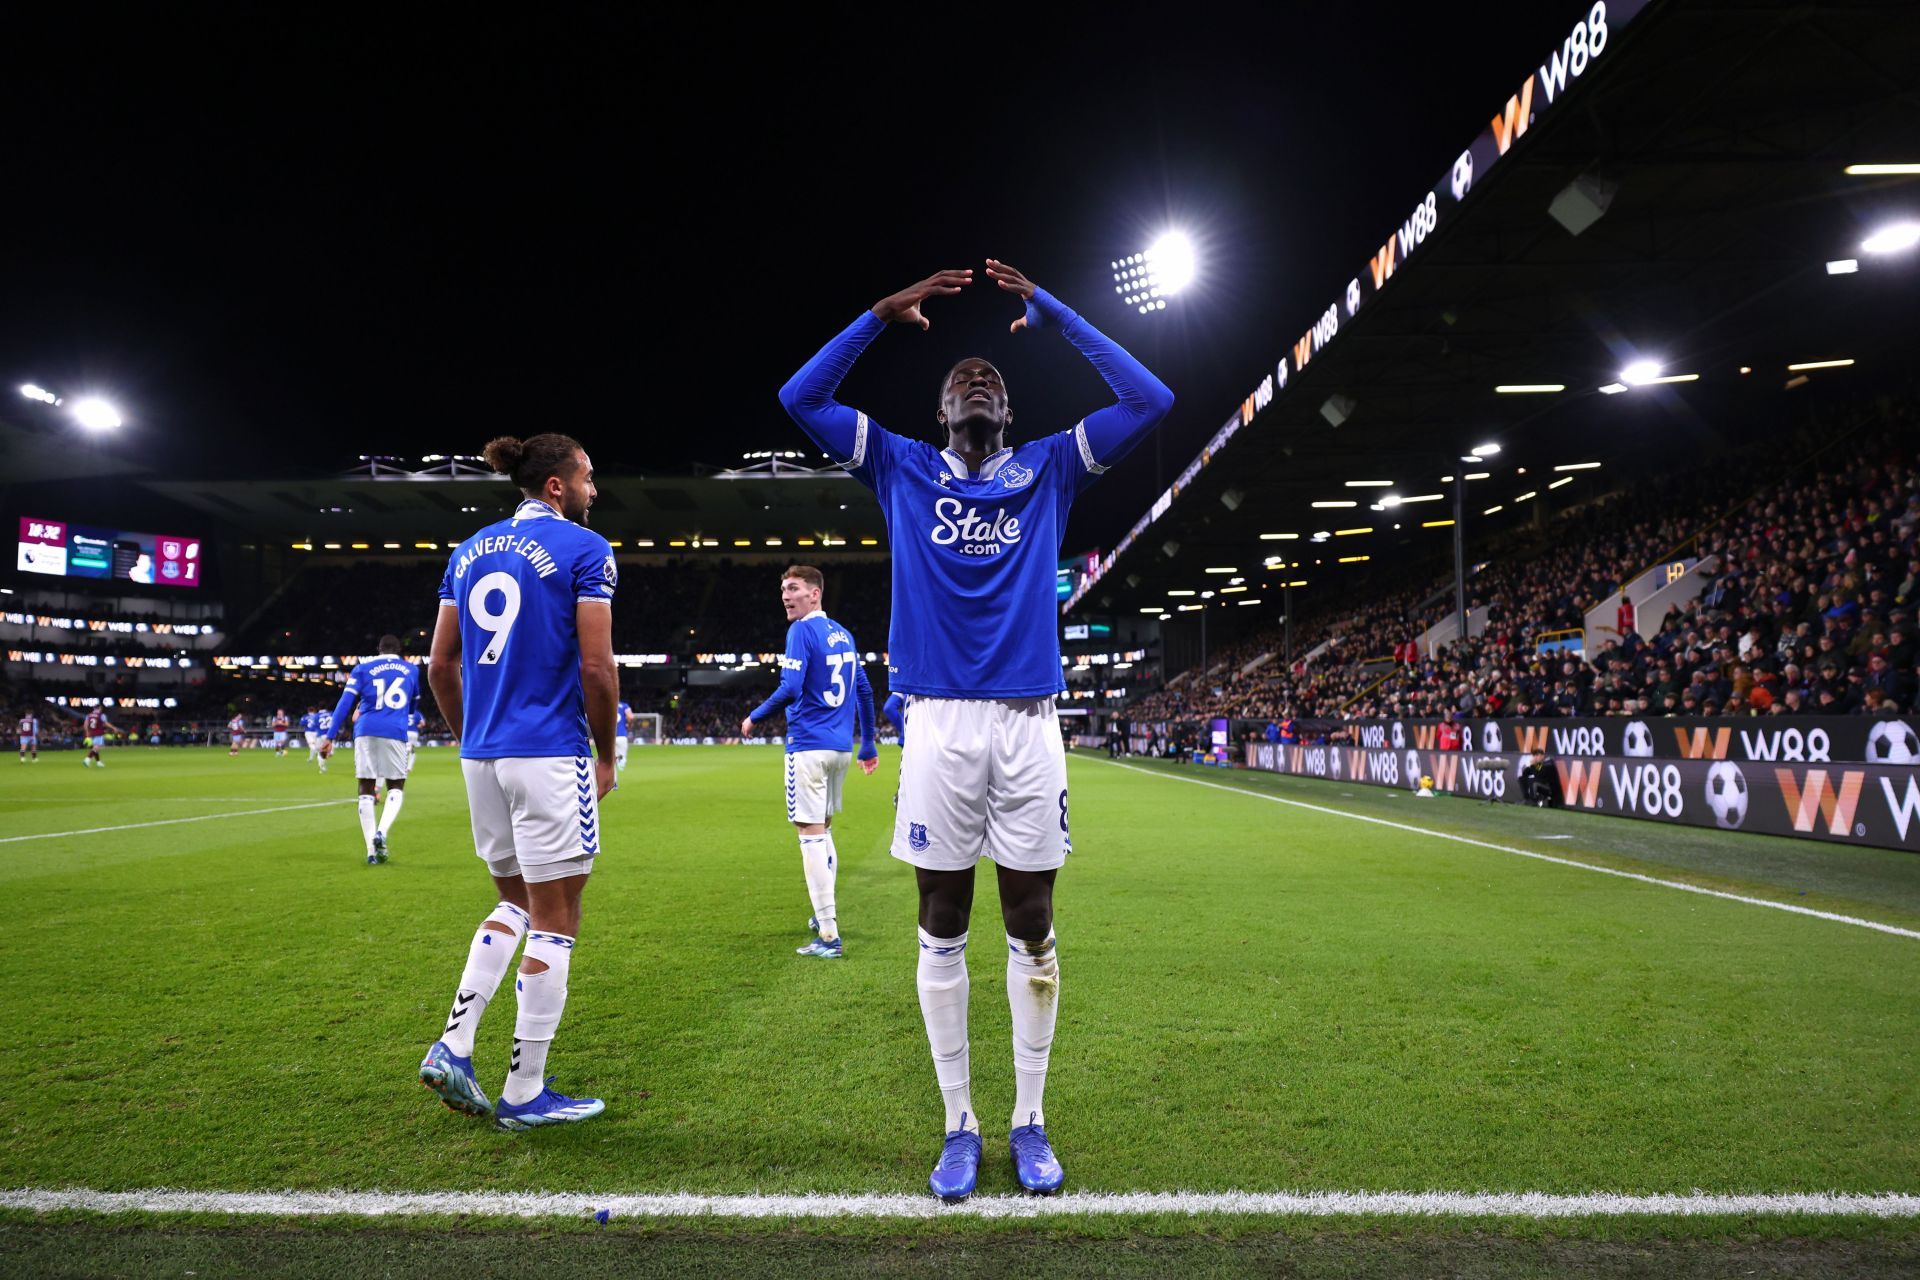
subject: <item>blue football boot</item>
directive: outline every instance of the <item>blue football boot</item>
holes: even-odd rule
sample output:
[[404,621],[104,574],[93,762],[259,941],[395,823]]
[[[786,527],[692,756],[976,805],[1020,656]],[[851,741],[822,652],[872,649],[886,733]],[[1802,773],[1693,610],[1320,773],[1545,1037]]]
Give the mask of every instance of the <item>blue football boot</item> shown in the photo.
[[492,1114],[492,1105],[478,1085],[473,1071],[471,1059],[454,1054],[443,1041],[435,1041],[420,1065],[419,1076],[421,1083],[435,1093],[449,1109],[469,1116],[483,1117]]
[[842,958],[844,953],[843,940],[839,938],[829,941],[816,936],[812,941],[796,950],[796,954],[802,956],[825,958]]
[[1012,1129],[1010,1136],[1010,1152],[1020,1185],[1031,1194],[1052,1195],[1061,1189],[1064,1179],[1063,1169],[1052,1149],[1043,1127],[1039,1124],[1029,1124]]
[[963,1115],[963,1127],[946,1135],[941,1156],[930,1176],[929,1185],[933,1194],[949,1203],[958,1203],[968,1198],[975,1189],[982,1149],[979,1132],[965,1129]]
[[511,1104],[503,1098],[496,1103],[493,1114],[496,1128],[512,1131],[521,1131],[541,1126],[578,1122],[601,1114],[605,1108],[603,1100],[591,1098],[573,1098],[557,1092],[551,1087],[554,1077],[548,1077],[542,1093],[524,1104]]

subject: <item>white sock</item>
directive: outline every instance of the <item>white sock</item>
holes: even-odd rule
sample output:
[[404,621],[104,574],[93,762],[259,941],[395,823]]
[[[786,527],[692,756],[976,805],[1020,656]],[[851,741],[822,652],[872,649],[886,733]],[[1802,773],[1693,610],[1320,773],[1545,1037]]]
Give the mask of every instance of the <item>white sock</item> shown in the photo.
[[[474,1037],[480,1021],[529,926],[527,913],[511,903],[501,902],[485,920],[475,933],[442,1039],[457,1056],[472,1058]],[[501,925],[510,931],[504,933],[490,925]]]
[[1008,936],[1007,988],[1012,1018],[1013,1051],[1016,1080],[1016,1100],[1011,1127],[1044,1123],[1043,1095],[1057,1016],[1059,977],[1055,936],[1051,929],[1044,940],[1028,941]]
[[404,798],[404,790],[390,787],[381,814],[378,829],[382,835],[389,833],[401,809]]
[[816,835],[801,834],[799,838],[806,884],[821,938],[830,942],[838,937],[835,886],[837,874],[837,856],[832,836],[829,832]]
[[375,798],[370,795],[359,795],[358,800],[358,810],[360,825],[363,832],[363,844],[367,850],[371,850],[372,839],[376,829],[375,810]]
[[951,939],[936,938],[921,928],[917,986],[937,1078],[946,1113],[946,1133],[964,1128],[979,1131],[970,1096],[970,1067],[967,1022],[969,982],[965,958],[967,934]]
[[575,938],[543,931],[530,931],[526,937],[524,958],[542,960],[548,968],[534,975],[521,970],[516,983],[518,1009],[512,1063],[502,1095],[506,1101],[517,1105],[531,1100],[543,1090],[546,1058],[565,1006],[570,958]]

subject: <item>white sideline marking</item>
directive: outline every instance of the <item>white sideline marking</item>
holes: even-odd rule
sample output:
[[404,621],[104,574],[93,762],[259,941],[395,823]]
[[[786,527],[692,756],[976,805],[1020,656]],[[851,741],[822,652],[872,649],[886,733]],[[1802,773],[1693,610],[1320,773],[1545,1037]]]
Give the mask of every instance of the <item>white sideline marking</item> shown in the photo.
[[246,1215],[384,1217],[400,1215],[464,1215],[505,1218],[583,1217],[605,1210],[613,1217],[816,1218],[933,1218],[957,1215],[982,1218],[1101,1217],[1158,1214],[1248,1214],[1329,1217],[1367,1214],[1441,1218],[1585,1218],[1631,1216],[1860,1216],[1885,1219],[1920,1217],[1920,1194],[1890,1193],[1669,1194],[1665,1195],[1430,1192],[1194,1192],[1071,1193],[1050,1198],[978,1194],[959,1206],[946,1206],[925,1195],[880,1194],[701,1195],[688,1193],[647,1195],[572,1193],[287,1191],[267,1192],[121,1191],[25,1188],[0,1191],[0,1208],[45,1212],[77,1210],[105,1214],[148,1212]]
[[[1374,824],[1528,858],[1678,890],[1869,929],[1920,941],[1920,931],[1812,908],[1718,890],[1485,841],[1461,835],[1285,798],[1247,789],[1109,761],[1122,769],[1326,814]],[[1274,774],[1279,778],[1293,775]]]
[[354,802],[350,798],[241,811],[229,812],[84,829],[0,838],[0,843],[50,839],[178,824],[285,812]]

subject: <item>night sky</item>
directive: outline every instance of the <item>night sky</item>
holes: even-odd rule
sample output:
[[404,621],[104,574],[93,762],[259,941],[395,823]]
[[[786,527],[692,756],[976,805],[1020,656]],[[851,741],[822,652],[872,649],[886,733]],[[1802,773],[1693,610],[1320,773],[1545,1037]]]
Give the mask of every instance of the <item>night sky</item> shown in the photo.
[[[974,294],[933,306],[931,333],[888,333],[858,368],[845,394],[895,430],[930,433],[938,375],[962,354],[986,354],[1007,373],[1019,435],[1058,430],[1105,400],[1097,379],[1057,337],[1006,334],[1018,306],[983,279],[986,255],[1007,259],[1132,349],[1181,396],[1156,465],[1170,476],[1212,431],[1568,25],[1579,4],[1515,5],[1495,23],[1446,7],[1371,3],[1314,8],[1080,7],[1053,18],[973,9],[908,19],[718,9],[709,27],[630,18],[399,27],[348,15],[263,8],[222,18],[104,11],[59,29],[16,26],[1,92],[9,125],[9,197],[0,208],[0,372],[67,392],[105,391],[130,418],[123,446],[172,476],[332,473],[367,453],[473,452],[490,433],[564,429],[584,439],[601,469],[665,474],[804,442],[777,407],[774,390],[818,345],[875,299],[943,266],[975,266]],[[1172,225],[1187,229],[1202,248],[1202,286],[1154,317],[1138,317],[1113,294],[1107,264]],[[1116,530],[1130,524],[1160,485],[1152,457],[1116,473],[1102,494]]]

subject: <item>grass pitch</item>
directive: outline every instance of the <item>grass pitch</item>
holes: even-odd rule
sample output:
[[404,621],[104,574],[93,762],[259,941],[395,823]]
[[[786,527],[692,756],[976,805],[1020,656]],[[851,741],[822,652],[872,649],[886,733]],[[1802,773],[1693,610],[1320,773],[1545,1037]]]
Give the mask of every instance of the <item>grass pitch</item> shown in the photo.
[[[512,1136],[444,1111],[414,1080],[419,1057],[440,1029],[472,930],[493,900],[470,841],[455,754],[425,749],[385,867],[363,865],[348,760],[321,778],[296,753],[129,749],[88,771],[71,752],[0,768],[0,870],[16,928],[1,956],[0,1187],[773,1193],[922,1191],[942,1121],[916,999],[913,877],[887,854],[897,751],[873,779],[852,775],[836,830],[845,961],[796,959],[808,908],[774,748],[641,748],[603,812],[604,836],[550,1068],[564,1091],[605,1097],[607,1116],[576,1127]],[[1400,794],[1337,784],[1073,759],[1073,854],[1056,893],[1063,987],[1047,1114],[1073,1190],[1316,1190],[1620,1192],[1920,1191],[1920,941],[1601,875],[1262,799],[1275,796],[1913,928],[1920,927],[1920,858]],[[988,1142],[981,1191],[1013,1189],[1004,1143],[1013,1090],[1000,923],[989,871],[979,888],[971,947],[973,1075]],[[497,1092],[510,1044],[514,1004],[505,985],[478,1036],[483,1088]]]

